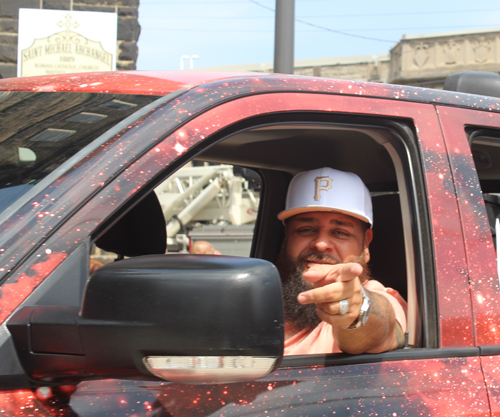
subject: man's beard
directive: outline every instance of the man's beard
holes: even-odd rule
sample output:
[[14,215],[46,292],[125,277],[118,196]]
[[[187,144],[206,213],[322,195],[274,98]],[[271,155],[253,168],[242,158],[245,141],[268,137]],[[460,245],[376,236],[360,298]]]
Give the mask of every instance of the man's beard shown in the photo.
[[[311,261],[326,261],[333,264],[338,264],[340,262],[321,252],[317,252],[299,256],[296,260],[292,259],[285,251],[286,241],[278,257],[276,265],[281,277],[284,304],[285,322],[291,324],[299,331],[306,329],[312,329],[318,325],[321,321],[316,312],[316,304],[300,304],[297,300],[297,296],[301,293],[315,287],[303,278],[303,273],[306,268],[306,260]],[[363,271],[359,278],[362,283],[368,280],[370,275],[368,266],[363,253],[351,261],[361,264]]]

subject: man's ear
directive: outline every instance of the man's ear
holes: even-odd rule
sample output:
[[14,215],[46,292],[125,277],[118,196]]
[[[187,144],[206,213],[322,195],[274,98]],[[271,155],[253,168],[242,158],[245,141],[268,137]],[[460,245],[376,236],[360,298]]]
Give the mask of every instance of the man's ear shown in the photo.
[[369,245],[371,242],[373,238],[373,230],[371,229],[367,229],[365,233],[364,240],[364,248],[363,252],[365,257],[365,262],[368,263],[370,259]]

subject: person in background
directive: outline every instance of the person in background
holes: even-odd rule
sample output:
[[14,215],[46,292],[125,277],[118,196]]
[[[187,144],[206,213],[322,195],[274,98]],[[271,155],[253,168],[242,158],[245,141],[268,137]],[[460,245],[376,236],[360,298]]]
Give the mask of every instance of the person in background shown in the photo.
[[219,251],[215,249],[211,243],[206,241],[195,241],[192,245],[189,252],[192,254],[203,254],[222,255]]

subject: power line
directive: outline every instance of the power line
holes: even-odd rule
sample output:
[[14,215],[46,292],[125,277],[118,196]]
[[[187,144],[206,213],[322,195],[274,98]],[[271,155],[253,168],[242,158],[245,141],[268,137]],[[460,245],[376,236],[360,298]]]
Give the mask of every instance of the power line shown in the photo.
[[[457,26],[449,26],[427,27],[412,27],[390,28],[391,29],[383,28],[374,28],[352,29],[350,30],[358,32],[369,31],[389,31],[394,30],[407,32],[407,34],[411,31],[419,30],[426,31],[430,30],[453,29],[465,29],[470,28],[474,29],[485,28],[491,28],[491,25],[461,25]],[[159,28],[149,28],[147,30],[175,32],[186,32],[209,33],[223,32],[228,33],[274,33],[274,30],[256,30],[234,29],[194,29],[157,27]],[[312,30],[300,30],[301,33],[313,33],[318,31]]]
[[[335,33],[346,36],[359,38],[367,40],[377,41],[390,43],[394,43],[397,41],[391,40],[381,39],[370,37],[359,35],[352,34],[345,32],[336,30],[322,26],[310,23],[300,19],[295,19],[296,22],[304,24],[312,27],[330,32]],[[273,12],[274,14],[275,10],[269,7],[262,4],[255,0],[248,0],[248,1],[257,5]]]
[[497,7],[496,9],[485,9],[463,10],[454,10],[432,11],[410,12],[400,12],[384,13],[362,14],[347,14],[343,15],[323,16],[308,16],[308,18],[333,17],[368,17],[391,16],[402,16],[407,15],[411,16],[416,15],[423,15],[444,14],[451,15],[449,14],[464,13],[489,12],[500,11]]
[[[470,10],[434,11],[410,12],[378,13],[368,14],[354,14],[332,15],[310,16],[306,16],[303,18],[346,18],[351,17],[355,18],[364,17],[402,16],[425,15],[444,14],[451,15],[449,14],[465,13],[498,12],[500,9],[496,9]],[[225,19],[273,19],[275,16],[209,16],[210,19],[218,19],[216,20]],[[142,18],[181,19],[207,19],[207,16],[196,17],[191,15],[187,16],[156,15],[152,16],[146,16],[141,16]],[[246,0],[257,4],[259,4],[251,0]],[[270,8],[267,9],[274,12],[274,10]]]
[[318,25],[317,25],[297,19],[296,21],[303,24],[308,25],[308,26],[320,29],[339,34],[347,36],[370,40],[383,42],[394,43],[397,41],[376,38],[359,35],[352,34],[328,28]]
[[[352,37],[375,41],[391,43],[395,43],[396,41],[354,34],[353,32],[383,31],[394,30],[412,31],[413,30],[435,30],[450,29],[472,27],[476,28],[483,27],[491,27],[491,25],[463,25],[457,26],[421,27],[413,28],[407,26],[403,28],[376,28],[370,29],[366,28],[360,29],[356,29],[350,28],[348,32],[333,29],[296,18],[295,21],[315,29]],[[495,12],[500,10],[500,9],[482,9],[436,11],[379,13],[369,14],[354,14],[314,16],[309,16],[306,18],[326,18],[335,17],[339,18],[358,17],[402,16],[437,14],[465,13],[484,12]],[[273,30],[243,30],[239,29],[235,30],[229,29],[180,29],[150,28],[154,30],[179,31],[204,32],[209,33],[213,32],[236,33],[271,33]],[[267,6],[256,0],[236,0],[232,1],[209,1],[210,4],[252,3],[273,13],[274,15],[275,11],[272,7]],[[152,19],[207,19],[207,17],[179,16],[160,16],[156,15],[151,17],[145,16],[141,18]],[[274,16],[265,17],[253,16],[213,16],[208,19],[261,19],[274,18]],[[197,1],[192,2],[169,2],[166,4],[207,4],[207,2]],[[304,30],[298,30],[299,33],[312,32]],[[323,1],[321,0],[307,0],[310,1]]]

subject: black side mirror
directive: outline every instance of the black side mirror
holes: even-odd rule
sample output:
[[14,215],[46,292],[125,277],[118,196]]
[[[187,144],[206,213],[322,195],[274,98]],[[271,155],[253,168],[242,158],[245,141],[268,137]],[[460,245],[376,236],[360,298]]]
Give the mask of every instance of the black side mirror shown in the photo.
[[99,378],[165,379],[185,383],[212,383],[251,380],[263,377],[277,368],[283,356],[284,324],[280,277],[274,265],[266,261],[248,258],[202,255],[151,255],[123,260],[100,268],[89,278],[80,311],[75,307],[43,306],[26,307],[16,312],[7,325],[11,333],[22,364],[28,376],[35,381],[60,383]]

